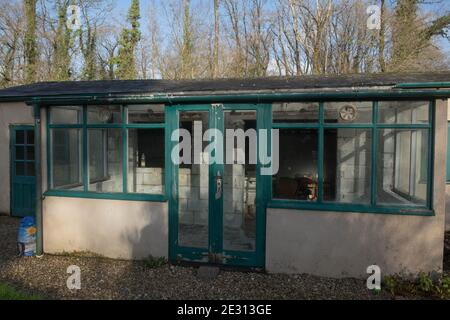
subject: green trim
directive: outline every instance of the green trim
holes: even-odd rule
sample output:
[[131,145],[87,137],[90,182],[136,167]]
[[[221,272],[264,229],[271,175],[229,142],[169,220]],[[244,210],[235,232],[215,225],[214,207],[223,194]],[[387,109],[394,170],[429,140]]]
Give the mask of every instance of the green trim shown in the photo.
[[224,250],[224,243],[223,232],[224,228],[223,205],[223,196],[219,199],[215,199],[216,181],[216,175],[218,171],[224,177],[224,164],[210,164],[209,169],[209,199],[208,222],[208,245],[203,248],[192,248],[180,246],[178,242],[178,198],[177,194],[178,186],[178,166],[171,163],[171,152],[176,142],[170,141],[170,133],[179,127],[180,112],[197,111],[208,112],[209,129],[220,129],[223,133],[225,111],[234,110],[256,110],[256,117],[257,129],[270,129],[271,111],[271,105],[251,104],[241,104],[237,105],[229,104],[212,105],[178,105],[166,109],[166,147],[166,158],[168,169],[171,173],[171,177],[166,177],[174,185],[166,192],[169,196],[169,256],[172,261],[185,260],[197,262],[209,262],[209,255],[214,253],[223,257],[222,263],[238,266],[257,267],[263,267],[265,263],[265,236],[266,220],[265,205],[267,197],[267,186],[271,181],[271,177],[261,176],[261,167],[258,163],[256,170],[256,229],[255,250],[250,252],[242,251],[232,251]]
[[[122,119],[121,123],[109,124],[88,124],[87,113],[88,105],[83,103],[82,110],[82,120],[80,124],[70,125],[56,124],[50,124],[51,110],[47,107],[47,124],[46,128],[47,132],[47,163],[49,192],[53,195],[57,196],[76,197],[80,197],[80,191],[66,191],[53,189],[52,164],[52,152],[51,129],[81,129],[82,139],[81,153],[82,161],[82,177],[83,191],[82,192],[86,194],[86,198],[129,200],[158,201],[164,201],[166,195],[150,194],[137,194],[128,192],[128,163],[127,159],[128,151],[128,129],[165,129],[165,124],[137,124],[127,125],[127,105],[122,106],[121,111]],[[122,132],[122,182],[123,184],[122,193],[98,193],[89,191],[89,148],[88,133],[89,129],[120,129]]]
[[419,82],[417,83],[404,83],[395,85],[393,88],[406,89],[411,89],[430,88],[450,88],[450,82]]
[[61,190],[50,190],[46,192],[45,191],[44,196],[64,197],[75,198],[97,199],[118,200],[143,201],[162,202],[166,202],[167,200],[166,196],[162,195],[147,194],[117,193],[100,193],[92,192]]
[[411,206],[404,206],[400,205],[396,207],[391,205],[387,206],[379,205],[375,208],[368,205],[347,203],[349,204],[339,203],[327,203],[319,204],[312,202],[289,200],[274,199],[269,201],[267,206],[268,208],[287,209],[293,209],[301,211],[309,211],[345,213],[361,213],[382,214],[422,216],[435,216],[434,211],[423,207]]
[[89,190],[89,156],[88,152],[89,152],[88,138],[87,117],[87,105],[83,105],[83,111],[82,118],[83,116],[82,131],[82,151],[81,149],[82,155],[82,166],[83,180],[82,178],[83,184],[84,192],[88,192]]
[[425,99],[446,98],[450,98],[450,90],[419,90],[409,89],[404,91],[400,90],[360,89],[361,90],[345,91],[298,92],[298,91],[279,93],[252,93],[246,92],[231,94],[220,94],[216,95],[212,94],[196,95],[177,95],[161,93],[134,95],[126,95],[122,94],[112,95],[107,93],[81,94],[77,95],[55,96],[37,96],[28,98],[20,97],[16,97],[0,98],[0,101],[24,101],[29,104],[38,103],[42,105],[57,105],[62,103],[69,104],[91,103],[96,104],[134,104],[157,103],[175,104],[186,103],[217,103],[218,101],[224,103],[240,103],[244,102],[251,103],[290,101],[305,101],[346,100],[399,99],[421,98]]
[[[319,130],[318,157],[318,200],[315,202],[308,202],[289,200],[289,208],[305,208],[316,210],[329,210],[333,211],[331,207],[323,203],[323,189],[324,179],[323,175],[324,157],[324,130],[331,128],[353,128],[370,129],[372,137],[371,168],[371,183],[370,206],[357,207],[363,212],[403,214],[394,204],[387,206],[377,205],[377,193],[378,153],[378,134],[381,129],[424,129],[428,130],[429,138],[428,159],[428,171],[429,177],[427,183],[427,205],[422,210],[427,215],[432,209],[433,168],[434,162],[433,157],[434,151],[434,125],[435,121],[434,116],[435,100],[429,100],[429,122],[416,124],[391,124],[379,123],[378,115],[379,111],[378,101],[373,101],[372,118],[372,122],[367,124],[347,124],[343,123],[337,124],[328,124],[324,122],[323,100],[319,104],[319,123],[272,123],[272,129],[281,129],[290,128],[294,129],[313,128]],[[337,203],[335,205],[345,210],[352,212],[359,211],[354,209],[353,204]],[[288,200],[274,199],[271,192],[270,198],[272,203],[282,206],[282,202]],[[389,213],[389,208],[393,209]]]
[[122,132],[122,175],[123,191],[126,195],[128,192],[128,154],[129,150],[128,145],[128,131],[126,127],[126,123],[128,122],[128,113],[127,115],[128,107],[126,106],[122,106],[122,111],[121,109],[122,117],[122,122],[121,126]]
[[[377,178],[378,166],[378,131],[376,126],[373,126],[371,130],[371,136],[372,140],[371,151],[371,191],[370,200],[371,206],[375,207],[377,204],[377,190],[378,186],[376,176]],[[378,123],[378,118],[379,108],[378,101],[373,101],[372,120],[375,125]]]

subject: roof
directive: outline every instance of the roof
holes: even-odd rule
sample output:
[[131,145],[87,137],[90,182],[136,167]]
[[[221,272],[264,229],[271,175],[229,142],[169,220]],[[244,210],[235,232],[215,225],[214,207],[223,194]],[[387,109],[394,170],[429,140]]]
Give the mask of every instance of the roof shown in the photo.
[[203,80],[111,80],[87,81],[44,82],[8,88],[0,90],[0,100],[11,100],[24,101],[34,97],[55,97],[79,95],[121,95],[182,94],[186,95],[225,92],[264,92],[307,90],[316,91],[320,89],[356,88],[365,87],[390,87],[401,84],[410,83],[450,83],[450,72],[435,72],[431,73],[419,73],[397,74],[390,73],[378,74],[323,75],[309,75],[293,77],[272,77],[249,79],[225,79]]

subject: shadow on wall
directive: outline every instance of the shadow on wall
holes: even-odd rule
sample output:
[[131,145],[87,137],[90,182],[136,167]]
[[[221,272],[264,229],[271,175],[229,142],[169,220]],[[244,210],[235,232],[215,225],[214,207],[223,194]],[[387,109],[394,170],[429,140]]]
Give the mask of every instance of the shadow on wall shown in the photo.
[[[446,218],[445,229],[446,231],[450,231],[450,184],[449,184],[445,186],[446,190],[446,205],[445,209],[446,213]],[[450,160],[450,159],[448,160],[449,162]]]

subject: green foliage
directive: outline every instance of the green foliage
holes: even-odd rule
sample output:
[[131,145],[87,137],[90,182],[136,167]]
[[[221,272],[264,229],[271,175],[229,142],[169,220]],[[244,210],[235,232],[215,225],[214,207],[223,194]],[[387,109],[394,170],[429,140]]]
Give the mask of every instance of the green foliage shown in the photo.
[[143,260],[145,266],[152,269],[161,267],[167,264],[167,259],[164,257],[157,257],[149,256],[147,259]]
[[423,291],[424,292],[429,293],[433,290],[434,286],[433,281],[429,276],[424,273],[420,273],[417,281],[419,290]]
[[20,292],[9,286],[5,284],[1,283],[0,284],[0,300],[42,300],[43,298],[39,296],[35,295],[30,295]]
[[32,83],[36,81],[36,77],[37,61],[38,57],[37,53],[36,30],[36,0],[25,0],[24,4],[25,6],[26,22],[25,45],[25,55],[27,67],[26,83]]
[[395,290],[397,285],[397,281],[396,281],[395,277],[391,276],[386,276],[384,279],[383,283],[385,287],[385,288],[391,295],[395,295]]
[[394,296],[398,295],[405,296],[415,296],[445,299],[450,299],[450,276],[448,275],[443,276],[439,281],[434,282],[432,278],[427,274],[421,272],[415,280],[407,280],[397,275],[393,276],[386,276],[383,281],[383,286],[382,288]]
[[141,38],[140,25],[139,21],[140,19],[140,13],[139,0],[132,0],[132,3],[128,12],[127,18],[127,22],[131,25],[131,29],[124,28],[121,33],[119,43],[119,49],[118,54],[114,61],[117,66],[117,78],[124,80],[131,79],[135,79],[137,75],[136,68],[135,54],[137,45]]

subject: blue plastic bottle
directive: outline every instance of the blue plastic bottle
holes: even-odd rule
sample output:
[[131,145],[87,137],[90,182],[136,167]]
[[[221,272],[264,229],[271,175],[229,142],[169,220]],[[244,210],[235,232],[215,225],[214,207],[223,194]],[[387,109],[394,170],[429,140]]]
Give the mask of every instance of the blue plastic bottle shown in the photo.
[[35,221],[34,217],[24,217],[21,221],[19,228],[18,236],[18,240],[19,256],[34,256],[36,251],[36,228]]

